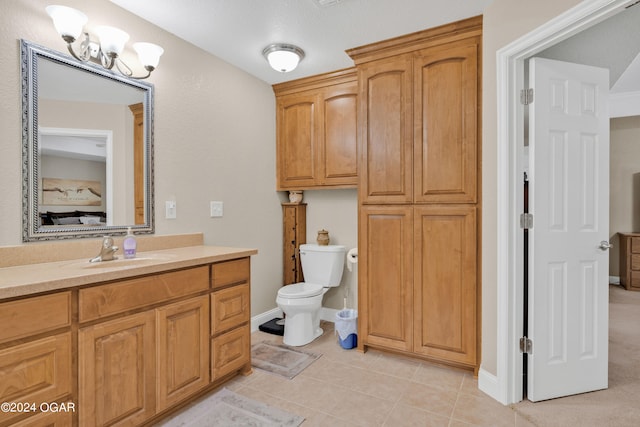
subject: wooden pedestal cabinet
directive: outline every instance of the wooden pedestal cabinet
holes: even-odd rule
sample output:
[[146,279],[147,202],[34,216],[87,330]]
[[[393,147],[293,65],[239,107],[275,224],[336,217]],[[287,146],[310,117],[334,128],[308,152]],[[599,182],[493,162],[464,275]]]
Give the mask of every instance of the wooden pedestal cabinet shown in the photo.
[[359,167],[359,347],[374,346],[401,351],[439,361],[477,369],[479,283],[478,276],[479,166],[480,150],[480,71],[482,19],[478,17],[348,51],[356,64],[359,79],[358,140],[361,163]]
[[300,245],[306,243],[306,204],[282,203],[283,215],[283,285],[298,283],[304,281],[299,252]]

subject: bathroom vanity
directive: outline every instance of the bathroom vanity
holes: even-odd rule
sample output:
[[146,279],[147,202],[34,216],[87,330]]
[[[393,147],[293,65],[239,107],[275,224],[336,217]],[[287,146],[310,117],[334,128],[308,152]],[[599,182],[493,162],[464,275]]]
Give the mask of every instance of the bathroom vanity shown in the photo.
[[246,375],[251,372],[250,347],[250,258],[257,250],[204,246],[200,245],[142,252],[134,259],[89,264],[86,259],[51,262],[0,268],[0,402],[10,402],[0,413],[0,426],[52,425],[59,426],[138,425],[154,422],[239,373]]

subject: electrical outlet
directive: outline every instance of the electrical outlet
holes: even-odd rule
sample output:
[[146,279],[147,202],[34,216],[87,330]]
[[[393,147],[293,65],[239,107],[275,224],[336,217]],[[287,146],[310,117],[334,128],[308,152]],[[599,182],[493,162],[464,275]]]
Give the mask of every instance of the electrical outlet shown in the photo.
[[222,217],[223,215],[223,202],[221,201],[211,201],[210,204],[210,217]]
[[165,218],[168,219],[176,219],[177,215],[177,210],[176,201],[166,201],[165,204]]

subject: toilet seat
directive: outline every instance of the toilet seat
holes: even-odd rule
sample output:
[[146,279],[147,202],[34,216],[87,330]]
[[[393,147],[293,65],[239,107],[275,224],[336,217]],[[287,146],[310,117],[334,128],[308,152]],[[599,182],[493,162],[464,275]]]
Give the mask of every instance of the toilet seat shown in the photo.
[[283,298],[294,299],[307,298],[323,294],[323,286],[317,284],[307,283],[301,282],[303,283],[298,283],[281,287],[278,291],[278,296]]

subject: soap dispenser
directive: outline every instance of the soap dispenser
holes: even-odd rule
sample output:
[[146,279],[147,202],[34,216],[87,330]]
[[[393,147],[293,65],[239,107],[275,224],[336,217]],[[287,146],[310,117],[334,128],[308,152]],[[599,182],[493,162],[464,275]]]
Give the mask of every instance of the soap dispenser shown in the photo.
[[136,257],[137,242],[135,236],[133,235],[131,227],[128,227],[127,234],[124,239],[123,243],[124,257],[126,259],[131,259]]

